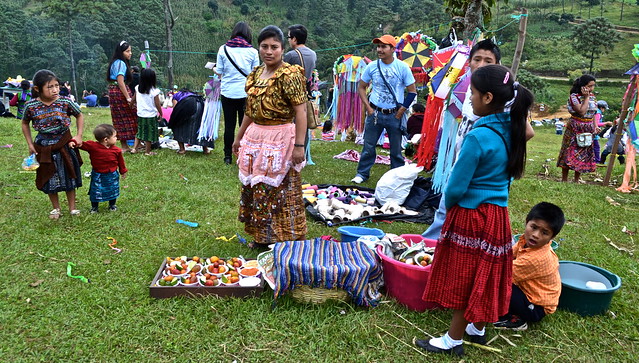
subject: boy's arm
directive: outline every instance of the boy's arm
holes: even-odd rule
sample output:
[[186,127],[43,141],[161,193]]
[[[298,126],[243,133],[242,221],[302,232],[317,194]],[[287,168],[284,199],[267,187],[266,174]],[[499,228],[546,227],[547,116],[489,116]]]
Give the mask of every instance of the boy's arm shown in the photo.
[[117,155],[119,171],[123,179],[126,178],[126,173],[127,175],[128,170],[126,167],[125,162],[123,156],[123,154],[120,150]]

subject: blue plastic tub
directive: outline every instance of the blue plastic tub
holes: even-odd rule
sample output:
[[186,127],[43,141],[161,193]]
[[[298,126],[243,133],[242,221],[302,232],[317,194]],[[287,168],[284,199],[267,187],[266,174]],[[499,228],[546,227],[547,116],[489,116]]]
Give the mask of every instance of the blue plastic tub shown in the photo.
[[341,242],[352,242],[356,241],[359,237],[364,236],[371,235],[377,237],[381,239],[385,236],[385,232],[379,229],[375,228],[370,228],[355,226],[343,226],[336,229],[341,235]]
[[[609,308],[614,292],[621,287],[621,278],[615,274],[602,268],[585,263],[572,261],[559,261],[559,272],[561,277],[562,287],[558,308],[574,312],[583,316],[588,316],[602,314]],[[606,288],[601,289],[594,289],[586,287],[588,282],[602,283]]]

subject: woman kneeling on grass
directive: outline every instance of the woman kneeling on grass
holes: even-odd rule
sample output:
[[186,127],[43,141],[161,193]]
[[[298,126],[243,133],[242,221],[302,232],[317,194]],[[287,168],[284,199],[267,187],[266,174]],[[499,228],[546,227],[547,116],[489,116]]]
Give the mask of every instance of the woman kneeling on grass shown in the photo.
[[[307,128],[305,103],[307,99],[304,73],[301,67],[283,62],[284,36],[280,29],[275,26],[266,26],[260,33],[258,39],[259,51],[263,64],[250,73],[246,81],[247,105],[242,123],[232,147],[239,167],[239,178],[242,184],[239,216],[239,220],[245,224],[245,231],[255,238],[250,247],[264,246],[270,243],[293,240],[304,240],[307,230],[305,212],[302,196],[300,172],[305,163],[304,152],[304,142]],[[298,121],[294,124],[293,117]]]
[[[493,322],[508,312],[511,292],[512,274],[512,239],[507,206],[511,178],[520,178],[524,172],[526,147],[526,119],[534,97],[530,92],[515,81],[507,68],[499,65],[488,65],[478,69],[472,74],[471,81],[473,114],[481,117],[465,138],[445,191],[447,215],[435,252],[431,273],[423,299],[453,310],[453,317],[448,331],[444,336],[427,340],[416,340],[416,345],[430,352],[463,355],[463,339],[464,330],[470,337],[470,341],[485,345],[485,322]],[[503,111],[510,106],[510,112]]]

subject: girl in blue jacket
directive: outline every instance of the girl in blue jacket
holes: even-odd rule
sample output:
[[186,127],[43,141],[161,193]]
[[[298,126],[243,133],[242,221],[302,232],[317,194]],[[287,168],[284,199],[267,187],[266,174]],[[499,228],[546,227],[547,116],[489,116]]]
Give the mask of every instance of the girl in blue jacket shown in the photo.
[[443,337],[415,341],[417,345],[431,352],[463,355],[462,339],[465,331],[473,342],[485,345],[484,327],[487,322],[493,322],[508,311],[511,292],[512,272],[511,230],[507,206],[511,178],[519,179],[523,174],[526,157],[526,139],[525,134],[528,112],[534,96],[525,88],[517,83],[507,68],[499,65],[489,65],[475,70],[471,78],[473,114],[481,117],[464,139],[458,159],[454,166],[445,192],[447,213],[441,236],[437,245],[429,281],[422,299],[453,310],[453,317],[448,331]]

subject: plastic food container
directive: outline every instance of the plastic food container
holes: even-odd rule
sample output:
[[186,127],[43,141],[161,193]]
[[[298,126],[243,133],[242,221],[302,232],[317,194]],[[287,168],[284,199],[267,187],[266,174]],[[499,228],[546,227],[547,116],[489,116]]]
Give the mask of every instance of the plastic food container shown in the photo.
[[[438,308],[439,306],[434,303],[428,303],[422,300],[422,296],[426,287],[432,264],[425,267],[414,265],[410,265],[388,257],[383,254],[382,246],[378,246],[377,250],[378,254],[382,260],[384,279],[387,293],[395,298],[400,303],[412,310],[419,311]],[[409,245],[423,241],[427,247],[436,247],[437,241],[424,238],[420,235],[403,234],[400,237],[404,238]]]

